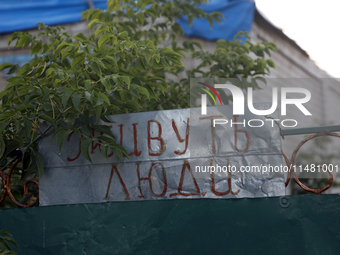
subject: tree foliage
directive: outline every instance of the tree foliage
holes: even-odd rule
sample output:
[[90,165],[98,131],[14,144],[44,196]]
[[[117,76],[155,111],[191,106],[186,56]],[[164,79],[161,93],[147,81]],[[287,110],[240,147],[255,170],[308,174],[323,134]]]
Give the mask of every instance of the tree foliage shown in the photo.
[[18,254],[14,251],[12,249],[9,244],[10,244],[14,245],[17,249],[17,245],[12,235],[10,234],[8,230],[4,229],[0,230],[0,254],[3,255],[10,254],[14,255]]
[[[182,16],[187,16],[191,24],[195,18],[207,19],[212,27],[214,21],[221,22],[224,16],[217,12],[207,13],[196,6],[207,0],[161,0],[157,1],[147,0],[132,1],[108,0],[107,10],[89,9],[82,14],[83,18],[88,21],[89,36],[82,34],[72,36],[64,32],[64,27],[50,27],[40,23],[38,36],[23,32],[16,32],[11,35],[7,44],[30,49],[33,59],[21,67],[7,63],[0,66],[0,71],[7,68],[9,74],[13,74],[4,90],[0,94],[1,105],[0,110],[0,162],[3,169],[11,165],[14,153],[21,151],[23,159],[21,178],[33,173],[41,176],[44,168],[42,157],[36,149],[37,143],[44,135],[53,134],[60,148],[68,135],[72,132],[76,133],[82,141],[81,153],[87,160],[91,161],[88,149],[92,141],[101,144],[104,158],[113,151],[120,160],[124,155],[128,156],[126,151],[116,140],[108,126],[98,124],[99,120],[110,123],[109,115],[139,111],[189,107],[189,77],[233,77],[246,78],[266,75],[274,64],[271,60],[265,60],[265,55],[276,49],[275,44],[263,42],[255,45],[251,43],[247,34],[239,34],[248,38],[244,44],[237,40],[231,42],[223,40],[216,41],[216,49],[214,53],[204,52],[200,44],[194,41],[179,43],[183,32],[176,20]],[[200,60],[199,66],[192,70],[186,70],[180,60],[187,56]],[[93,135],[92,130],[100,131],[105,135]],[[187,78],[179,79],[184,73]],[[252,52],[257,57],[251,59]]]

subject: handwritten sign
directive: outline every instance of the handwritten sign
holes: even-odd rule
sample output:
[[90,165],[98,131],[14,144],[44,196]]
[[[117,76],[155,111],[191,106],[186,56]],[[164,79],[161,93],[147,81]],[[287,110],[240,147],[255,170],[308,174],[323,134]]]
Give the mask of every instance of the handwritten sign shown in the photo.
[[[84,159],[80,152],[80,141],[77,135],[72,133],[65,139],[63,148],[60,154],[53,136],[45,137],[39,144],[39,151],[43,156],[45,164],[45,171],[40,181],[40,202],[42,206],[48,205],[82,203],[93,203],[109,201],[133,201],[161,199],[194,198],[230,198],[280,196],[285,194],[284,175],[282,171],[273,171],[278,167],[283,166],[283,161],[281,153],[281,141],[279,129],[274,122],[247,112],[242,116],[232,116],[232,107],[228,106],[219,107],[209,107],[207,115],[201,116],[199,108],[138,113],[109,116],[110,120],[114,121],[110,126],[118,142],[126,148],[130,156],[130,161],[126,158],[120,163],[113,152],[109,154],[109,161],[102,157],[100,145],[93,142],[90,147],[90,152],[93,164]],[[247,120],[262,119],[263,125],[252,123]],[[266,109],[269,105],[262,104],[256,107]],[[213,120],[217,119],[224,120],[219,124]]]

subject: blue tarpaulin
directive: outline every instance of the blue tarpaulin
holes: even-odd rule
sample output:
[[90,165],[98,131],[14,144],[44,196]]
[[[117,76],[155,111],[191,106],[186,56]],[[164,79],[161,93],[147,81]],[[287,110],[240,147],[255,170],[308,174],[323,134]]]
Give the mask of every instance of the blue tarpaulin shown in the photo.
[[[1,56],[0,57],[0,65],[6,63],[16,64],[20,66],[22,66],[30,61],[30,60],[35,57],[28,54],[11,54],[13,55]],[[10,70],[6,69],[2,71],[1,70],[2,76],[2,77],[6,79],[12,76],[13,75],[9,75],[6,73]]]
[[[57,25],[77,22],[81,22],[81,13],[90,7],[87,0],[0,0],[0,34],[29,29],[36,28],[35,23],[40,22],[49,25]],[[106,9],[106,4],[107,0],[92,0],[95,8]]]
[[[81,12],[89,8],[88,0],[0,0],[0,34],[35,28],[35,23],[40,22],[50,25],[56,25],[77,22],[81,21]],[[223,39],[232,40],[235,34],[240,31],[250,31],[253,19],[255,8],[255,3],[250,0],[213,0],[206,4],[198,6],[207,12],[218,11],[224,15],[223,24],[215,22],[212,30],[207,20],[203,20],[195,19],[191,28],[188,23],[187,16],[178,20],[186,35],[204,38],[210,40]],[[94,8],[106,9],[106,0],[93,0]]]
[[222,13],[224,15],[224,19],[222,19],[222,24],[214,21],[212,30],[209,23],[207,20],[194,19],[192,26],[190,27],[187,17],[182,17],[178,22],[181,26],[184,31],[185,35],[190,36],[203,38],[209,40],[219,40],[217,39],[233,40],[234,36],[240,31],[246,31],[250,32],[254,16],[255,10],[255,2],[248,0],[213,0],[206,4],[197,7],[202,9],[208,13],[215,11]]

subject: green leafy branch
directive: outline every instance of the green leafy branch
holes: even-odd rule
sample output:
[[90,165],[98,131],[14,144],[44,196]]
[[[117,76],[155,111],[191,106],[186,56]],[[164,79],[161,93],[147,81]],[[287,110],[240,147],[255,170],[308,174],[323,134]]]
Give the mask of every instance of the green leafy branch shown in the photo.
[[4,254],[2,255],[9,254],[16,255],[17,253],[13,251],[9,245],[9,243],[13,244],[16,248],[18,247],[14,239],[11,234],[10,234],[8,230],[4,229],[3,229],[1,230],[0,231],[0,254]]

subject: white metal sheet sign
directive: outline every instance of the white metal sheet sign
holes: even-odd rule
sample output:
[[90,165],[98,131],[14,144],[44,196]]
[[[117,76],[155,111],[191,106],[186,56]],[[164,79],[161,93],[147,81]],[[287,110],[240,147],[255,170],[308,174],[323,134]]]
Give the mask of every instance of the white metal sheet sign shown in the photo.
[[[84,159],[80,152],[80,141],[76,134],[70,134],[65,140],[60,154],[57,145],[52,136],[46,137],[39,143],[39,151],[43,155],[45,166],[45,171],[40,181],[40,205],[44,206],[49,205],[83,203],[93,203],[109,201],[135,201],[161,199],[194,198],[232,198],[278,196],[285,195],[283,163],[281,151],[281,140],[279,128],[273,120],[257,116],[248,111],[242,116],[233,115],[231,106],[221,106],[219,107],[208,107],[208,114],[202,116],[200,108],[160,111],[117,115],[108,117],[114,122],[110,126],[116,138],[127,150],[131,156],[129,161],[126,157],[122,162],[118,162],[115,154],[111,153],[108,161],[102,156],[100,145],[93,143],[90,147],[90,152],[93,164]],[[256,109],[268,109],[268,105],[260,104]],[[224,116],[230,116],[228,121]]]

